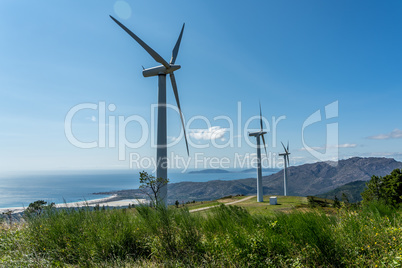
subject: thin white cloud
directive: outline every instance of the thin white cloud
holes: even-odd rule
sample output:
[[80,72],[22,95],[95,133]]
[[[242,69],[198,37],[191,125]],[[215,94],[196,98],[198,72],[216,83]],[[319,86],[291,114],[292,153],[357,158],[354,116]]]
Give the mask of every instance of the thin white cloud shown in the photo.
[[344,144],[340,144],[336,147],[339,148],[354,148],[358,145],[356,144],[351,144],[348,143]]
[[92,121],[92,122],[96,122],[97,120],[98,119],[94,116],[90,116],[92,117],[86,117],[86,119]]
[[[339,144],[335,146],[332,146],[328,147],[329,148],[353,148],[357,147],[357,144],[352,144],[347,143],[343,144]],[[327,149],[327,147],[315,147],[311,147],[308,149],[319,150],[323,150]],[[303,147],[298,150],[300,151],[307,151],[307,149]]]
[[9,132],[0,132],[0,136],[3,137],[22,137],[26,136],[26,135],[22,133],[18,133],[14,132],[15,133]]
[[402,138],[402,130],[396,129],[393,130],[393,131],[387,134],[381,134],[368,137],[366,138],[371,139],[379,140],[392,139],[398,139]]
[[369,157],[377,157],[394,158],[402,158],[402,153],[398,152],[372,152],[368,153],[364,153],[360,154],[360,156]]
[[206,129],[201,129],[193,130],[189,135],[195,139],[198,140],[211,140],[222,139],[224,135],[228,130],[226,128],[222,128],[218,126],[216,126]]
[[[323,150],[326,148],[324,147],[309,147],[309,149],[318,150]],[[299,149],[297,150],[299,151],[306,151],[308,150],[304,147],[303,147]]]
[[170,142],[173,142],[177,140],[177,137],[171,136],[169,136],[167,137]]

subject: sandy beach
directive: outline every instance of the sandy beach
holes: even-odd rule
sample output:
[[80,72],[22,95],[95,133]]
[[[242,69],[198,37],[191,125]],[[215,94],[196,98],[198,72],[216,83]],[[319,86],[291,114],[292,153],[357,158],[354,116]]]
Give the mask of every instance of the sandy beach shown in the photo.
[[[124,207],[129,205],[143,204],[145,203],[145,199],[121,199],[120,201],[118,195],[113,195],[108,197],[103,198],[84,201],[66,203],[56,204],[55,207],[58,208],[79,207],[83,207],[88,206],[93,207],[97,205],[108,207],[106,206],[113,207]],[[13,214],[22,212],[27,208],[25,207],[15,207],[11,208],[0,208],[0,214],[4,213],[8,211],[12,211]]]

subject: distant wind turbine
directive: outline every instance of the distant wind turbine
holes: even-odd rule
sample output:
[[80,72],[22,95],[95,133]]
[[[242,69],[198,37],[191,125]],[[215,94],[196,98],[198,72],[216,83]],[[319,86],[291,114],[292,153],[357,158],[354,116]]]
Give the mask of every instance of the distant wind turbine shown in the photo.
[[257,202],[263,202],[263,196],[262,177],[261,162],[260,137],[261,135],[264,144],[264,148],[267,155],[265,140],[264,135],[264,134],[268,133],[263,131],[263,125],[261,107],[261,103],[260,105],[260,131],[251,133],[249,133],[249,136],[255,136],[257,141],[257,161],[258,159],[257,166]]
[[[167,179],[167,128],[166,105],[166,75],[169,74],[172,86],[180,116],[181,122],[183,127],[187,153],[189,155],[188,145],[184,123],[180,105],[179,97],[174,72],[182,67],[179,65],[175,65],[175,63],[178,53],[182,37],[185,24],[183,24],[180,34],[172,52],[170,63],[166,62],[162,57],[125,26],[113,17],[109,16],[140,45],[146,50],[155,61],[162,64],[162,65],[146,69],[143,66],[143,76],[145,77],[158,76],[158,112],[157,135],[157,166],[156,177],[159,178]],[[162,204],[167,205],[167,186],[166,184],[160,189],[159,200]]]
[[286,148],[285,147],[283,143],[281,142],[283,147],[285,151],[285,153],[282,153],[278,155],[284,157],[284,196],[287,196],[287,167],[289,164],[289,154],[290,156],[289,149],[289,141]]

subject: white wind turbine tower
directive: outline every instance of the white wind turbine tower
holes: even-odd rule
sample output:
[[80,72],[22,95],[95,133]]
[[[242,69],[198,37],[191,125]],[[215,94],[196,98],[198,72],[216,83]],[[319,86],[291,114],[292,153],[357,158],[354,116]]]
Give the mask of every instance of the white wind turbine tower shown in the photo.
[[260,106],[260,125],[261,129],[257,132],[249,133],[249,136],[255,136],[257,141],[257,157],[258,161],[257,166],[257,202],[263,202],[263,194],[262,179],[261,158],[260,141],[260,137],[261,135],[264,144],[264,148],[267,155],[265,140],[264,135],[264,134],[268,133],[263,131],[263,123],[262,119],[261,104]]
[[[157,133],[157,163],[156,178],[160,178],[167,179],[167,127],[166,104],[166,75],[169,74],[172,86],[180,116],[181,121],[183,128],[187,151],[188,155],[189,153],[188,145],[184,123],[180,105],[178,93],[174,72],[182,67],[179,65],[175,65],[175,63],[178,53],[182,37],[185,24],[183,24],[180,34],[172,52],[170,63],[166,62],[161,56],[150,47],[131,31],[112,16],[110,16],[113,20],[135,40],[140,45],[146,50],[155,61],[162,64],[162,65],[146,69],[142,72],[144,77],[158,76],[158,110]],[[164,205],[167,205],[167,186],[165,183],[160,190],[159,199]]]
[[282,153],[278,155],[284,157],[284,196],[287,196],[287,168],[289,164],[289,141],[286,148],[285,147],[283,143],[281,142],[283,147],[285,151],[285,153]]

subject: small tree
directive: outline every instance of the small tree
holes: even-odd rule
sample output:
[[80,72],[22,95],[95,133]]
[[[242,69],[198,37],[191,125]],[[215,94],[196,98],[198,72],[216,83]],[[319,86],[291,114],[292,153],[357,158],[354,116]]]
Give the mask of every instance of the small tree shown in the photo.
[[4,215],[6,215],[9,221],[10,227],[12,224],[12,211],[10,210],[6,210],[8,211],[1,213]]
[[175,203],[176,208],[179,208],[179,204],[180,204],[178,200],[176,200]]
[[140,177],[139,179],[141,184],[139,188],[139,189],[151,199],[152,205],[156,207],[156,206],[161,205],[160,194],[161,188],[169,182],[169,180],[168,179],[160,178],[156,178],[153,176],[148,174],[147,172],[143,171],[144,172],[140,172]]
[[35,214],[39,215],[42,213],[43,209],[48,208],[53,208],[55,204],[53,202],[46,206],[47,202],[43,200],[38,200],[34,202],[29,204],[28,208],[26,210],[27,213],[30,214]]
[[382,187],[382,178],[378,176],[373,175],[370,181],[366,183],[367,189],[361,193],[364,202],[371,201],[378,201],[382,199],[383,199],[383,195],[384,195]]
[[333,205],[333,207],[338,208],[342,207],[341,206],[340,202],[336,195],[335,194]]
[[308,203],[309,206],[314,208],[315,206],[316,208],[317,204],[315,201],[313,196],[309,196],[307,197]]
[[342,201],[346,204],[350,203],[349,202],[349,199],[347,195],[345,195],[347,194],[343,192],[342,195]]

